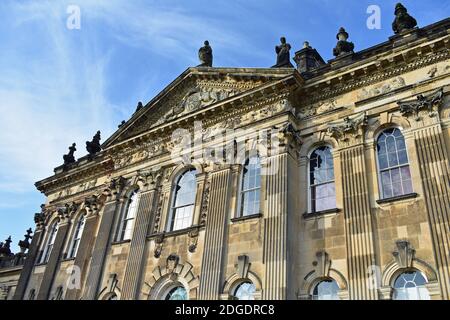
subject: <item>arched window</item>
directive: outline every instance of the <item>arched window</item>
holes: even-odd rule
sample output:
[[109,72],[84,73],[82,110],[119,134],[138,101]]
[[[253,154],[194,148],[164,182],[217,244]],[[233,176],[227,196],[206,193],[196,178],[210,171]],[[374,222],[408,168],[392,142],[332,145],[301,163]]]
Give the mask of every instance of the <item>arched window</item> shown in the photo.
[[424,286],[427,282],[426,278],[418,270],[412,269],[400,274],[396,279],[394,283],[394,287],[393,300],[430,300],[428,289]]
[[405,141],[401,131],[397,128],[389,128],[391,129],[384,130],[377,139],[377,153],[379,176],[379,180],[381,188],[381,193],[383,199],[409,194],[413,192],[411,177]]
[[238,300],[252,300],[256,299],[254,297],[256,289],[255,285],[251,282],[249,281],[245,281],[247,282],[243,282],[237,286],[234,292],[234,298]]
[[165,297],[165,300],[188,300],[188,297],[186,289],[182,286],[178,286],[176,287],[175,287],[170,290]]
[[58,223],[54,222],[50,228],[46,242],[43,248],[42,257],[41,255],[40,263],[47,263],[49,259],[52,250],[55,242],[58,229]]
[[172,203],[170,218],[168,225],[169,227],[169,231],[173,231],[177,230],[184,229],[192,225],[193,216],[195,201],[197,184],[196,181],[196,177],[197,171],[194,169],[190,169],[180,176],[178,180],[175,188],[175,192]]
[[120,224],[117,241],[121,241],[130,240],[133,232],[134,222],[136,215],[138,207],[139,197],[139,190],[134,190],[130,195],[128,201],[126,209],[123,214]]
[[260,200],[261,178],[261,167],[260,160],[258,156],[253,156],[246,161],[243,169],[241,191],[241,203],[240,216],[247,216],[256,214],[260,213]]
[[316,149],[311,153],[309,161],[309,205],[310,209],[309,212],[313,213],[332,209],[336,208],[336,197],[334,175],[334,168],[331,148],[327,146],[323,146]]
[[337,283],[334,279],[328,278],[330,279],[326,279],[322,280],[314,287],[312,296],[313,300],[339,300],[338,291],[339,293],[339,287]]
[[76,257],[82,234],[84,229],[85,223],[85,217],[82,213],[79,218],[75,226],[75,227],[70,244],[68,258],[72,258]]

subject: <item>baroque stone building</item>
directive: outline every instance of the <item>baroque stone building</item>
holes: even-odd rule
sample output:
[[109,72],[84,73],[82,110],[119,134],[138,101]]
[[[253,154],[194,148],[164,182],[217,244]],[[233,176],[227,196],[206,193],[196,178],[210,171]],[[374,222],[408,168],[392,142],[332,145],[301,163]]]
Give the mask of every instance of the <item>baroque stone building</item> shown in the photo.
[[[356,53],[345,29],[339,30],[335,58],[327,62],[307,43],[293,57],[297,67],[249,68],[223,68],[204,66],[189,68],[147,104],[140,104],[133,116],[99,147],[100,134],[88,144],[89,155],[75,161],[73,147],[53,176],[36,183],[37,188],[47,196],[47,201],[35,218],[36,228],[17,284],[10,288],[8,298],[20,299],[450,299],[450,181],[449,168],[450,146],[450,110],[449,19],[421,28],[405,17],[402,7],[396,6],[395,34],[386,41]],[[277,50],[289,58],[290,45],[283,43]],[[201,55],[209,54],[212,62],[212,51],[209,46]],[[4,280],[0,268],[0,283]]]

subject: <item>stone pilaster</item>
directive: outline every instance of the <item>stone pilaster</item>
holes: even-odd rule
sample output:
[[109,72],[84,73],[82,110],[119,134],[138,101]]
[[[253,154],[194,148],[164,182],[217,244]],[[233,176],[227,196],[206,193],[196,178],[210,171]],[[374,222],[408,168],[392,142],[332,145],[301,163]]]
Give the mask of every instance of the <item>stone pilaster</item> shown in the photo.
[[441,298],[445,300],[450,299],[450,241],[449,237],[450,223],[450,178],[448,152],[444,139],[439,116],[439,110],[442,104],[443,92],[443,88],[426,96],[420,95],[415,99],[411,101],[399,102],[400,110],[403,115],[408,118],[411,124],[418,156],[420,172],[423,185],[424,198],[427,210],[428,218],[432,239],[439,283],[441,291]]
[[262,299],[273,300],[281,300],[286,299],[287,293],[287,229],[288,197],[288,153],[273,156],[267,159],[267,172],[269,173],[266,178],[266,198],[264,210],[264,235],[263,262],[265,266],[265,278],[262,295]]
[[202,262],[199,297],[199,299],[206,300],[212,300],[219,299],[220,289],[222,282],[225,251],[227,246],[226,241],[229,216],[231,180],[231,168],[226,168],[210,174],[210,191],[208,209],[208,216],[206,225],[204,247]]
[[[75,259],[74,266],[79,268],[82,279],[84,279],[87,273],[88,269],[88,265],[91,254],[99,219],[97,203],[96,202],[97,198],[90,198],[92,199],[87,199],[85,205],[87,212],[84,229],[83,232]],[[68,288],[65,296],[65,300],[78,300],[81,295],[81,288],[77,288],[71,289]],[[81,280],[80,283],[84,283]]]
[[13,298],[13,300],[23,300],[30,276],[32,272],[37,259],[43,236],[44,232],[43,223],[43,213],[37,213],[35,216],[36,227],[25,261],[18,282]]
[[49,259],[46,265],[45,270],[41,284],[39,290],[37,297],[37,300],[47,300],[49,296],[60,261],[62,254],[62,252],[69,229],[70,224],[69,221],[71,215],[77,210],[77,206],[73,204],[71,205],[67,205],[63,208],[59,209],[58,212],[60,219],[57,232],[55,241],[51,251]]
[[449,222],[450,212],[450,182],[448,152],[445,149],[445,144],[440,126],[436,125],[428,128],[414,131],[415,142],[418,154],[420,171],[423,183],[423,187],[424,197],[426,204],[434,249],[439,281],[441,289],[442,299],[448,300],[450,297],[450,285],[449,254],[450,250],[449,235],[450,226]]
[[366,169],[364,157],[364,148],[362,144],[340,151],[342,174],[342,182],[344,198],[344,215],[346,228],[347,260],[350,299],[355,300],[371,300],[377,298],[375,289],[369,288],[369,283],[368,279],[372,265],[376,265],[370,204],[366,174]]
[[107,191],[108,198],[104,207],[98,232],[92,254],[91,261],[88,273],[88,277],[86,281],[85,288],[82,298],[88,300],[96,300],[99,286],[103,272],[104,264],[108,248],[109,248],[113,234],[114,219],[120,211],[123,204],[118,197],[124,185],[124,181],[123,178],[119,178],[112,181],[111,185]]
[[155,210],[155,199],[157,195],[156,189],[159,178],[158,173],[154,173],[144,178],[146,185],[140,188],[141,190],[139,197],[139,204],[135,222],[134,229],[130,245],[130,249],[127,261],[124,277],[123,288],[121,294],[121,300],[133,300],[138,299],[138,292],[140,287],[144,265],[146,259],[147,247],[147,237],[149,233],[149,229],[151,220],[151,216]]
[[369,189],[366,174],[367,170],[366,166],[363,139],[363,134],[367,119],[365,114],[361,113],[354,116],[334,123],[330,123],[328,131],[338,141],[341,163],[342,177],[343,201],[346,237],[347,257],[347,262],[349,285],[349,294],[351,300],[370,300],[377,299],[377,294],[376,289],[370,287],[369,278],[371,267],[376,264],[373,228],[371,214]]

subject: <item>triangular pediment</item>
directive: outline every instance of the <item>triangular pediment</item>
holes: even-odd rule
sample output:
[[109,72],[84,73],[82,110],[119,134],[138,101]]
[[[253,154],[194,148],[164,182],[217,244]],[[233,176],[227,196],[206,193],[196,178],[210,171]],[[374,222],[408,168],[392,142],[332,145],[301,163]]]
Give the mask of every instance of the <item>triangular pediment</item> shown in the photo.
[[253,91],[257,88],[292,75],[296,71],[292,69],[273,69],[251,68],[189,68],[142,108],[139,110],[108,139],[103,143],[103,149],[115,144],[176,120],[204,108]]

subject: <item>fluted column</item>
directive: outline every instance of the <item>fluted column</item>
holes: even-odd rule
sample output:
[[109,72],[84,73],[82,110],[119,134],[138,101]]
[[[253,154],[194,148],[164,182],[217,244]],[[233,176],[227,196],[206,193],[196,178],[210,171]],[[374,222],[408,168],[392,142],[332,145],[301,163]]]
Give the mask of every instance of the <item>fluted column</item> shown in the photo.
[[66,207],[59,210],[60,221],[58,223],[58,229],[53,247],[52,248],[47,264],[46,264],[44,273],[37,297],[37,300],[47,300],[49,297],[50,291],[53,284],[55,275],[59,265],[62,254],[62,252],[69,229],[70,222],[69,221],[70,216],[75,212],[77,206],[75,205],[70,206],[66,205]]
[[[95,200],[91,199],[86,201],[88,202],[86,206],[87,213],[83,232],[74,262],[74,268],[79,268],[79,272],[80,276],[84,279],[86,274],[88,270],[87,268],[90,258],[98,224],[99,218],[98,212],[97,203],[91,201],[96,201],[96,197]],[[65,296],[65,300],[78,300],[81,295],[81,287],[79,288],[68,288]],[[83,284],[83,280],[82,279],[79,284]]]
[[84,292],[82,298],[86,300],[94,300],[97,298],[98,290],[102,275],[107,252],[113,235],[113,231],[114,219],[121,210],[123,203],[119,200],[119,196],[124,184],[124,180],[120,178],[111,182],[113,190],[109,191],[108,198],[104,207],[98,232],[92,253],[91,261],[89,269]]
[[347,262],[349,282],[349,289],[350,299],[365,300],[370,300],[377,299],[377,294],[374,288],[370,288],[368,279],[371,266],[376,264],[371,216],[369,192],[366,174],[366,169],[364,157],[364,147],[362,143],[340,151],[344,205],[344,212],[347,252]]
[[442,299],[446,300],[450,299],[450,259],[449,255],[450,249],[450,186],[449,155],[444,138],[441,125],[440,112],[443,104],[446,88],[442,87],[436,91],[424,95],[420,95],[411,100],[398,102],[401,114],[408,119],[411,126],[410,130],[414,136],[423,188],[423,195],[426,205],[429,225],[433,244],[435,261]]
[[[134,229],[130,245],[130,249],[127,261],[124,278],[123,287],[121,295],[121,300],[133,300],[138,298],[138,293],[140,286],[144,266],[146,258],[147,237],[149,233],[149,228],[151,220],[151,216],[155,210],[155,201],[158,175],[154,173],[147,177],[146,182],[149,186],[143,186],[140,193],[138,209],[135,222]],[[150,178],[151,182],[147,182]]]
[[37,213],[35,216],[36,228],[34,232],[32,240],[22,269],[20,275],[16,289],[12,300],[20,300],[24,299],[24,295],[28,284],[29,279],[34,267],[39,251],[44,232],[43,223],[43,213]]
[[442,298],[447,301],[450,297],[450,279],[449,260],[450,244],[449,240],[450,226],[449,222],[450,214],[450,181],[448,151],[446,150],[445,143],[440,125],[436,125],[414,131],[415,141],[418,155],[420,172],[423,183],[423,187],[424,197],[427,209],[428,217],[432,238]]
[[199,295],[199,299],[204,300],[214,300],[219,298],[221,283],[223,272],[222,268],[227,244],[226,241],[229,216],[231,182],[231,168],[226,168],[210,174],[210,195],[208,207],[208,211],[205,234],[204,248],[202,262]]
[[263,259],[265,267],[265,278],[262,295],[262,299],[273,300],[281,300],[286,299],[287,293],[287,224],[288,202],[288,154],[284,153],[267,159],[267,172],[271,173],[266,176],[266,197],[264,213],[264,236]]

